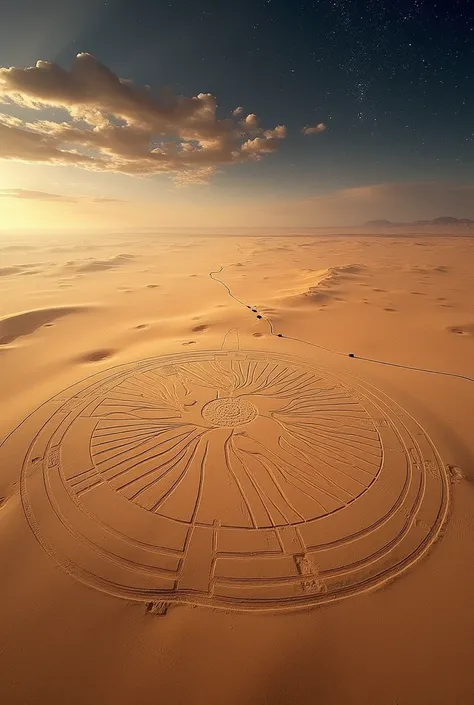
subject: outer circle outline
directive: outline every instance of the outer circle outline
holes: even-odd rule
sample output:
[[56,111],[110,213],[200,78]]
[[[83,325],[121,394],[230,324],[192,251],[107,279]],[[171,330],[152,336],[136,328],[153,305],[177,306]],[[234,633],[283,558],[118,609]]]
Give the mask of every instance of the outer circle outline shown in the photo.
[[[147,602],[153,599],[173,603],[182,603],[207,606],[217,609],[240,612],[257,611],[276,612],[301,609],[337,601],[373,589],[397,577],[424,557],[441,532],[449,516],[450,496],[450,485],[441,459],[437,450],[428,434],[412,416],[396,402],[375,387],[354,377],[336,372],[303,359],[278,353],[278,356],[289,362],[312,370],[316,369],[348,390],[354,390],[374,396],[384,404],[388,402],[402,413],[406,415],[428,442],[438,463],[442,493],[442,498],[436,519],[427,535],[412,553],[388,569],[346,588],[342,588],[335,593],[298,599],[293,597],[279,600],[277,604],[265,604],[257,602],[243,606],[234,604],[234,600],[181,593],[170,595],[143,590],[141,595],[137,595],[137,589],[124,586],[119,590],[114,590],[106,580],[76,565],[65,556],[58,554],[43,533],[35,518],[26,487],[27,474],[31,471],[26,462],[35,443],[44,427],[59,410],[55,410],[31,440],[20,474],[20,489],[21,501],[27,521],[36,539],[46,553],[70,575],[87,586],[126,599]],[[49,399],[32,412],[9,434],[0,447],[28,420],[48,404],[56,401],[70,389],[79,388],[79,393],[105,378],[116,377],[140,366],[146,366],[158,359],[161,365],[165,365],[168,359],[174,360],[178,354],[181,359],[188,357],[195,357],[195,354],[178,353],[122,364],[89,376]],[[263,357],[268,354],[272,357],[273,352],[248,351],[250,356]],[[199,355],[222,355],[221,351],[202,351]],[[96,581],[103,584],[101,588]]]

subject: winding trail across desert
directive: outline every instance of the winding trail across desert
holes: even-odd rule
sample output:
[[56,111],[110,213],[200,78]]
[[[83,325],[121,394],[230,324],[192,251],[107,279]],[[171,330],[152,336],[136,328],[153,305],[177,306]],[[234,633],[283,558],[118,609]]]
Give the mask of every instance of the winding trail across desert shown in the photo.
[[[474,382],[474,377],[440,370],[435,370],[419,367],[410,366],[384,360],[378,360],[357,355],[354,353],[346,353],[328,348],[309,341],[294,338],[290,338],[282,333],[275,333],[271,319],[266,316],[259,314],[257,309],[248,304],[246,304],[236,297],[225,283],[221,279],[216,279],[215,274],[220,274],[223,270],[222,266],[217,272],[210,272],[210,277],[224,286],[230,297],[240,304],[245,306],[253,312],[257,314],[258,319],[265,319],[268,323],[271,335],[281,338],[287,338],[297,342],[303,343],[338,355],[347,355],[354,359],[359,359],[377,364],[389,366],[426,373],[452,377]],[[459,334],[466,334],[467,332],[461,329],[452,329]]]
[[442,236],[284,236],[118,235],[101,238],[31,237],[0,241],[0,374],[4,401],[0,418],[0,561],[6,568],[2,582],[1,694],[9,704],[75,703],[199,705],[255,703],[363,703],[367,705],[467,705],[474,700],[472,677],[474,493],[474,322],[474,238]]

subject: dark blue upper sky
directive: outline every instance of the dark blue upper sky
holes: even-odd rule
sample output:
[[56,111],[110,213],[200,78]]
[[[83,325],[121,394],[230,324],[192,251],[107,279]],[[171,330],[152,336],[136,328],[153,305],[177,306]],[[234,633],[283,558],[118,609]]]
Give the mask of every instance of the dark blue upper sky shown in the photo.
[[[79,51],[89,52],[120,76],[153,86],[167,86],[186,96],[208,91],[217,97],[222,118],[238,105],[259,116],[265,125],[285,124],[289,134],[277,153],[257,164],[243,164],[229,171],[223,182],[227,185],[245,180],[250,172],[263,177],[253,188],[291,189],[291,184],[304,192],[394,181],[451,180],[462,183],[472,182],[474,159],[474,6],[470,0],[201,0],[109,0],[100,3],[93,0],[17,0],[4,9],[0,32],[0,66],[28,66],[43,58],[68,68]],[[310,137],[301,136],[301,127],[325,122],[326,132]]]

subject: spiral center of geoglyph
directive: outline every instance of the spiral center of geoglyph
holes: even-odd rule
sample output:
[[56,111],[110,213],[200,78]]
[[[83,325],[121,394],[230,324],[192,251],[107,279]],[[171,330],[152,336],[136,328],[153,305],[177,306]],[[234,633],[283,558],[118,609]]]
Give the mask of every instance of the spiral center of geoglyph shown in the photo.
[[249,423],[255,419],[258,415],[258,409],[250,402],[241,398],[230,398],[216,399],[205,405],[202,411],[203,418],[218,427],[233,427]]

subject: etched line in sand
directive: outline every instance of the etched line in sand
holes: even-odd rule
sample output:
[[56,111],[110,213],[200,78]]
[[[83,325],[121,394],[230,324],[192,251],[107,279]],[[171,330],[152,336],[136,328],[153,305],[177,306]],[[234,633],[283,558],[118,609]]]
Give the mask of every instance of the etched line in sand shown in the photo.
[[[227,291],[229,296],[243,306],[257,314],[256,318],[259,320],[265,320],[269,327],[270,335],[300,343],[338,355],[376,364],[425,373],[461,379],[467,381],[474,382],[474,377],[457,373],[401,364],[362,356],[333,349],[323,345],[286,335],[280,332],[276,334],[272,320],[267,316],[259,313],[257,308],[247,304],[234,295],[232,291],[225,282],[215,276],[223,271],[225,267],[221,266],[218,270],[209,273],[210,278],[223,286]],[[384,309],[391,312],[396,311],[392,307]]]
[[[238,610],[279,610],[319,604],[345,598],[381,585],[411,567],[436,541],[447,517],[450,481],[456,481],[459,473],[443,465],[429,437],[407,412],[371,386],[336,376],[307,362],[283,354],[237,351],[192,351],[124,365],[101,372],[57,396],[29,417],[27,426],[20,425],[0,449],[0,464],[5,462],[12,442],[15,454],[23,443],[21,499],[28,522],[44,551],[74,578],[106,593],[151,604],[186,602]],[[69,412],[61,413],[58,398]]]

